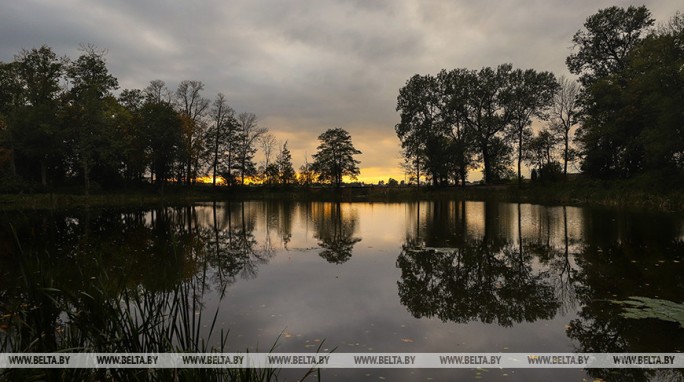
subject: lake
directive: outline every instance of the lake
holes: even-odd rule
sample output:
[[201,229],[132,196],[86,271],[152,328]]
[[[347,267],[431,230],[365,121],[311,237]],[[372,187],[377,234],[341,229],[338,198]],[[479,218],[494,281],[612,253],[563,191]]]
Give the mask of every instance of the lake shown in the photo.
[[[635,296],[684,303],[684,214],[580,207],[446,200],[403,203],[347,203],[264,201],[227,202],[143,208],[98,208],[74,210],[3,212],[0,216],[0,309],[4,351],[51,351],[73,343],[105,343],[108,338],[65,338],[86,314],[89,322],[108,322],[92,305],[100,299],[120,299],[124,292],[150,299],[134,308],[138,313],[152,307],[157,295],[166,300],[184,285],[192,296],[192,306],[184,306],[197,331],[194,340],[203,339],[227,352],[256,351],[295,352],[547,352],[626,352],[671,353],[684,351],[684,330],[680,323],[661,315],[635,319],[626,314],[624,302]],[[365,380],[444,380],[481,378],[485,380],[579,380],[585,379],[655,380],[683,378],[680,370],[523,369],[403,370],[382,369],[328,370],[321,371],[322,381]],[[297,380],[306,370],[282,370],[281,379]],[[31,327],[20,328],[14,318],[21,311]]]

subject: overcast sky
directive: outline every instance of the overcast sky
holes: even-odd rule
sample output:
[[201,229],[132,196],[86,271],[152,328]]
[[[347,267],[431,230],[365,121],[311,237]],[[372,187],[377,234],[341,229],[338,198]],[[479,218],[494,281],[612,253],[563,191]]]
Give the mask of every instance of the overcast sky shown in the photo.
[[568,75],[564,62],[571,51],[571,38],[589,16],[608,6],[646,5],[658,21],[665,21],[681,7],[681,0],[643,1],[554,0],[522,1],[459,0],[455,1],[369,0],[268,1],[258,0],[209,1],[145,0],[114,1],[58,0],[3,1],[0,7],[0,61],[11,61],[19,51],[47,44],[58,54],[77,58],[79,44],[90,43],[109,51],[107,58],[110,71],[119,79],[120,88],[144,88],[151,80],[162,79],[173,90],[182,79],[199,80],[205,83],[204,97],[213,99],[218,92],[223,92],[236,112],[254,112],[262,125],[270,129],[279,140],[288,140],[296,168],[303,162],[305,153],[312,155],[317,145],[317,136],[328,128],[341,127],[349,131],[355,146],[361,150],[361,176],[366,180],[403,176],[398,168],[400,146],[393,129],[399,118],[395,110],[398,91],[413,74],[434,74],[443,68],[478,68],[509,62],[516,67],[551,71],[559,75]]

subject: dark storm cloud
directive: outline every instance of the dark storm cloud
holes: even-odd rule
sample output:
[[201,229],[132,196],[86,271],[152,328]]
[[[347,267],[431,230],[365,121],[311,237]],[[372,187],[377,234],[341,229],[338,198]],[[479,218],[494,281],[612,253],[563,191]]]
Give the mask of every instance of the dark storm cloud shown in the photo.
[[[235,110],[255,112],[264,125],[288,139],[296,161],[315,151],[315,138],[325,129],[338,126],[349,129],[357,145],[365,147],[362,166],[381,168],[396,168],[398,145],[393,128],[399,116],[394,112],[398,89],[415,73],[435,73],[442,68],[495,66],[508,61],[516,66],[567,74],[563,60],[570,52],[570,38],[590,14],[615,3],[607,1],[449,1],[437,0],[415,1],[332,1],[264,1],[254,0],[220,1],[191,1],[151,0],[144,1],[26,0],[4,3],[0,8],[0,61],[9,61],[22,49],[48,44],[59,54],[78,57],[78,43],[91,43],[109,50],[108,64],[123,88],[144,88],[152,79],[163,79],[172,89],[182,79],[198,79],[206,84],[205,96],[211,98],[219,91],[224,92]],[[645,3],[657,19],[664,21],[677,10],[677,1],[665,0]],[[642,4],[635,1],[623,2],[617,5]]]

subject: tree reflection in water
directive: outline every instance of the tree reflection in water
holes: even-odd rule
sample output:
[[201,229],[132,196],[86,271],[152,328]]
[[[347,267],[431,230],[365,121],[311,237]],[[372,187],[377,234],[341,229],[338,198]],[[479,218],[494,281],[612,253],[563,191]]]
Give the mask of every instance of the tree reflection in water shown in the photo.
[[[675,215],[636,213],[600,209],[517,205],[503,203],[453,202],[436,202],[413,204],[408,216],[413,218],[396,265],[402,270],[398,288],[401,301],[415,317],[437,317],[445,321],[464,323],[474,321],[509,326],[519,322],[554,318],[558,313],[576,316],[566,324],[566,334],[580,353],[677,352],[684,350],[684,328],[673,322],[656,319],[629,319],[621,315],[622,306],[613,302],[638,296],[682,302],[684,247],[681,218]],[[682,370],[613,369],[586,369],[590,376],[606,380],[642,381],[647,380],[683,380]]]
[[[74,212],[65,211],[49,214],[20,214],[0,228],[0,242],[9,244],[1,260],[0,308],[2,312],[0,346],[3,352],[51,352],[63,350],[108,353],[175,352],[204,352],[223,349],[226,342],[225,332],[221,328],[219,339],[212,339],[218,312],[205,311],[204,301],[207,290],[213,282],[221,299],[232,277],[238,274],[255,275],[258,264],[268,261],[255,248],[254,215],[247,212],[243,202],[223,208],[201,206],[169,207],[146,210],[115,211],[86,209]],[[6,371],[9,379],[89,380],[146,380],[149,375],[134,370],[29,369]],[[241,370],[164,370],[155,371],[153,376],[159,380],[183,379],[200,380],[241,380]],[[273,370],[263,370],[258,373],[272,377]],[[212,216],[213,225],[207,224],[207,216]],[[219,210],[225,218],[218,220]]]
[[[656,319],[629,319],[622,316],[622,307],[612,301],[625,300],[632,296],[643,296],[683,303],[684,299],[682,292],[684,281],[681,265],[684,261],[684,239],[681,232],[681,221],[674,215],[620,212],[605,210],[587,210],[583,211],[583,244],[580,255],[576,256],[579,272],[578,298],[580,307],[577,318],[570,322],[567,329],[567,336],[574,340],[576,352],[646,353],[679,352],[684,351],[684,328],[673,322]],[[593,377],[609,380],[634,381],[657,380],[684,380],[684,370],[604,369],[589,369],[588,373]]]
[[[397,260],[397,265],[401,270],[401,279],[398,284],[400,300],[415,317],[437,317],[444,321],[466,323],[474,320],[508,326],[525,321],[530,322],[540,319],[548,319],[554,316],[560,305],[547,271],[533,270],[530,254],[524,250],[524,245],[515,246],[508,237],[500,232],[502,212],[496,204],[487,203],[484,207],[484,231],[480,238],[468,233],[465,202],[461,203],[458,210],[451,209],[454,205],[449,203],[433,202],[423,225],[417,223],[417,235],[408,237]],[[427,238],[427,242],[422,241],[421,237]]]
[[[223,205],[167,207],[144,210],[124,210],[90,209],[49,213],[23,213],[13,216],[10,224],[5,221],[0,228],[0,241],[6,249],[0,259],[1,270],[0,285],[3,309],[9,309],[12,300],[24,298],[26,281],[66,291],[91,291],[97,285],[106,295],[115,295],[123,288],[148,292],[169,291],[199,275],[206,284],[204,290],[212,283],[219,292],[233,282],[236,276],[254,277],[259,265],[270,260],[266,253],[258,249],[254,233],[257,213],[244,203],[227,203]],[[26,280],[31,275],[38,275],[36,279]]]
[[[639,296],[681,303],[684,280],[684,239],[681,215],[636,213],[604,209],[541,206],[486,202],[436,201],[393,205],[394,212],[406,206],[406,230],[400,254],[394,262],[401,272],[398,282],[392,273],[389,289],[397,287],[401,303],[416,317],[435,317],[447,322],[481,322],[513,327],[518,323],[556,318],[570,342],[577,352],[684,352],[684,330],[675,323],[654,318],[637,320],[622,317],[622,306],[613,302]],[[19,335],[11,348],[53,351],[61,347],[67,314],[80,314],[69,318],[73,322],[92,322],[98,331],[108,327],[108,316],[96,309],[101,301],[117,301],[126,295],[143,297],[152,311],[182,286],[192,285],[184,311],[203,308],[205,296],[219,296],[239,278],[251,278],[279,251],[275,244],[278,237],[284,250],[306,246],[311,226],[322,258],[334,264],[347,263],[362,235],[373,235],[373,226],[359,224],[372,209],[365,204],[266,202],[201,203],[196,205],[157,207],[149,209],[122,208],[7,213],[0,218],[0,329]],[[590,369],[586,371],[596,378],[625,380],[668,379],[663,371]],[[102,294],[102,300],[82,298]],[[17,326],[17,313],[26,324]],[[673,379],[684,379],[679,370]]]
[[216,203],[212,203],[211,210],[212,220],[209,228],[204,229],[207,264],[213,269],[217,283],[223,287],[233,283],[238,275],[248,278],[256,277],[258,265],[267,263],[274,254],[267,246],[262,251],[257,250],[257,241],[253,233],[256,227],[257,213],[251,206],[247,206],[244,202],[236,203],[227,202],[218,207]]
[[354,245],[362,240],[354,235],[357,229],[357,222],[358,218],[354,210],[349,210],[343,209],[340,203],[314,203],[312,206],[312,218],[314,226],[314,237],[319,240],[318,244],[323,250],[318,254],[331,263],[341,264],[349,260],[352,255]]

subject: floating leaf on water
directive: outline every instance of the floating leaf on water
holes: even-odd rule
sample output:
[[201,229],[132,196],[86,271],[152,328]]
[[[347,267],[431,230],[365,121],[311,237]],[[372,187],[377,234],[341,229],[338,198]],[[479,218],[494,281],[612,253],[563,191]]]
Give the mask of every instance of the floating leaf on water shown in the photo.
[[612,301],[613,303],[624,306],[624,310],[620,315],[625,318],[637,319],[652,318],[678,323],[682,327],[684,327],[684,304],[673,302],[668,300],[651,298],[646,297],[632,296],[628,300],[620,301]]

